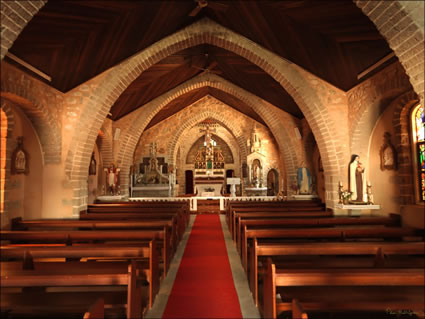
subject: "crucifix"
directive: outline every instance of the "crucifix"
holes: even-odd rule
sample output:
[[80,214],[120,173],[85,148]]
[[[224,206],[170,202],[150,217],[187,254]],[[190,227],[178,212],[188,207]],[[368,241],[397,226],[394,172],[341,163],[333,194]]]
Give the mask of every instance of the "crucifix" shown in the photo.
[[207,125],[206,129],[200,129],[200,132],[205,132],[205,143],[207,147],[211,144],[211,140],[212,140],[211,136],[211,132],[216,132],[216,129],[211,130],[208,125]]

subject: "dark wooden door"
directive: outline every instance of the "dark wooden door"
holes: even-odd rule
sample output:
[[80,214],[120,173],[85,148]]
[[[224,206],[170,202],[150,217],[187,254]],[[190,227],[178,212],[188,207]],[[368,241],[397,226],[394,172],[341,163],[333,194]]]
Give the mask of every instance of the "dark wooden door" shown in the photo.
[[185,193],[188,194],[192,194],[194,193],[193,180],[193,171],[191,170],[186,170],[185,173]]

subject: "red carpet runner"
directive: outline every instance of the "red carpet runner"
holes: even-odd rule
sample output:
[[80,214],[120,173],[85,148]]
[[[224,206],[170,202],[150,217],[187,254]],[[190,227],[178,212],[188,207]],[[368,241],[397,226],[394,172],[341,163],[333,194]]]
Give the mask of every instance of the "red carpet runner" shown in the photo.
[[170,295],[162,318],[242,318],[238,297],[234,285],[230,266],[225,245],[221,224],[218,215],[214,214],[209,215],[197,215]]

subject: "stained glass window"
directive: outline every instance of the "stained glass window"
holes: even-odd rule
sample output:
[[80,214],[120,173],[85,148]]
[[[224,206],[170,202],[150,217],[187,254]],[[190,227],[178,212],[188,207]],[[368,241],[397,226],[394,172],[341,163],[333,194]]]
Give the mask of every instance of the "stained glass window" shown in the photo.
[[425,124],[424,109],[423,105],[419,105],[413,114],[415,126],[414,130],[417,147],[418,174],[420,199],[421,201],[425,201]]

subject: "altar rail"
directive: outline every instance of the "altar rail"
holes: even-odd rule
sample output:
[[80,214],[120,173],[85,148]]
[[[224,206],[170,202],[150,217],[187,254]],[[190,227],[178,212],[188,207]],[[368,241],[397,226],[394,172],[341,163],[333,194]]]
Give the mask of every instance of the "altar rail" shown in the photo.
[[157,202],[180,201],[190,201],[190,211],[197,211],[198,207],[198,200],[206,200],[210,199],[215,200],[219,200],[220,206],[220,211],[224,211],[226,208],[229,202],[242,201],[278,201],[277,196],[257,196],[231,197],[215,196],[207,197],[201,197],[197,196],[193,197],[130,197],[129,200],[131,202],[138,202],[136,201],[145,202]]

